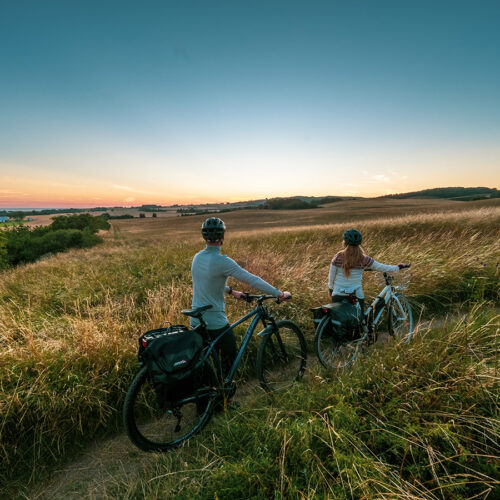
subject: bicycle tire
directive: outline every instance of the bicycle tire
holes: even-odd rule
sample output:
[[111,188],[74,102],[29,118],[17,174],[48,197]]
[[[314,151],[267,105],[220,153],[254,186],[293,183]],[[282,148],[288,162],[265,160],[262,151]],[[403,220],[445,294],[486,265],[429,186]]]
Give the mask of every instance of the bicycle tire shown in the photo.
[[320,362],[325,368],[339,370],[347,368],[353,364],[361,351],[362,339],[350,340],[340,340],[335,334],[335,326],[330,324],[331,318],[326,315],[320,322],[317,328],[315,338],[315,348],[317,356]]
[[[160,403],[149,377],[147,368],[143,367],[134,378],[127,392],[123,408],[123,419],[126,432],[133,444],[144,451],[155,451],[164,452],[177,447],[194,435],[201,431],[210,419],[214,409],[216,396],[212,387],[207,385],[198,389],[193,393],[177,402],[173,408]],[[205,380],[216,380],[212,367],[207,362]]]
[[402,293],[395,293],[388,308],[388,328],[390,335],[399,340],[406,337],[405,343],[411,339],[413,332],[413,316],[411,306],[407,298]]
[[305,369],[307,357],[307,349],[305,339],[300,327],[291,321],[287,320],[279,320],[276,324],[277,329],[263,337],[258,348],[256,369],[258,378],[262,387],[267,391],[282,391],[287,389],[295,382],[299,380],[303,376]]

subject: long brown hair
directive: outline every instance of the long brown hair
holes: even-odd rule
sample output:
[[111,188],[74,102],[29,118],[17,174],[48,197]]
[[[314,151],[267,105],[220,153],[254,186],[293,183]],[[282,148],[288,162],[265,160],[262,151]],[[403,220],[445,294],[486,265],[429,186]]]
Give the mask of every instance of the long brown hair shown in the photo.
[[364,249],[359,245],[346,245],[344,242],[344,249],[338,254],[342,256],[342,267],[345,277],[349,278],[352,268],[362,265],[365,257]]

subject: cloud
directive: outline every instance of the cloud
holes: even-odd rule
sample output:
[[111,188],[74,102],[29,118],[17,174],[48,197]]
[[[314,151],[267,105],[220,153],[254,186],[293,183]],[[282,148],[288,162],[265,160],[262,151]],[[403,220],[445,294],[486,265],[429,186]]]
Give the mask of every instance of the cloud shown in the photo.
[[127,202],[131,202],[135,201],[135,198],[134,197],[128,197],[123,200]]
[[146,194],[156,194],[149,191],[136,189],[128,186],[120,185],[112,185],[112,188],[119,190],[121,190],[133,193]]
[[386,183],[390,181],[390,177],[388,175],[381,173],[376,173],[370,172],[366,170],[361,171],[365,176],[369,177],[369,181],[367,182],[373,183]]
[[391,174],[399,179],[407,179],[408,177],[407,175],[403,175],[403,174],[397,171],[392,171]]
[[376,174],[371,176],[372,178],[375,182],[389,182],[389,177],[383,174]]
[[0,189],[0,194],[5,194],[18,195],[22,193],[14,191],[13,191],[5,189]]

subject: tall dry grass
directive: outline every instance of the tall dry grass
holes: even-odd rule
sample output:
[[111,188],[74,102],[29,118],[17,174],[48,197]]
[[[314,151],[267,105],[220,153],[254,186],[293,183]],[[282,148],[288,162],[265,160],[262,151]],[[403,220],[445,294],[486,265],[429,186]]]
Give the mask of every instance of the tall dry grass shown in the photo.
[[[135,357],[137,332],[158,326],[162,321],[183,322],[179,311],[190,304],[191,289],[189,268],[192,256],[202,247],[200,240],[182,230],[169,232],[168,238],[155,243],[125,232],[122,224],[120,232],[111,232],[102,246],[87,250],[72,251],[2,273],[0,287],[0,470],[4,481],[12,481],[15,476],[37,478],[70,453],[104,432],[110,433],[119,428],[119,414],[125,391],[136,369]],[[413,303],[425,305],[427,312],[440,313],[456,305],[481,300],[498,301],[500,208],[490,208],[466,212],[418,215],[357,223],[365,238],[365,249],[377,260],[390,263],[409,261],[413,264],[409,296]],[[330,259],[340,246],[341,235],[348,224],[285,229],[277,228],[242,234],[229,233],[223,250],[248,269],[281,288],[294,293],[294,303],[279,308],[278,313],[296,320],[310,338],[313,334],[307,308],[327,301],[326,281]],[[233,300],[228,305],[229,317],[235,319],[246,310],[246,306]],[[366,295],[374,295],[380,285],[371,275],[366,282]]]
[[389,344],[370,350],[362,361],[339,376],[314,368],[299,386],[279,397],[270,397],[261,391],[252,392],[239,411],[216,417],[204,432],[175,453],[153,456],[147,465],[136,468],[121,467],[119,472],[104,474],[95,482],[91,479],[79,485],[72,484],[62,488],[60,496],[71,491],[73,495],[106,498],[173,498],[178,499],[297,498],[437,500],[488,499],[497,498],[500,493],[500,478],[498,471],[500,440],[499,424],[498,359],[500,317],[483,304],[476,306],[459,320],[446,322],[444,327],[422,330],[410,345]]

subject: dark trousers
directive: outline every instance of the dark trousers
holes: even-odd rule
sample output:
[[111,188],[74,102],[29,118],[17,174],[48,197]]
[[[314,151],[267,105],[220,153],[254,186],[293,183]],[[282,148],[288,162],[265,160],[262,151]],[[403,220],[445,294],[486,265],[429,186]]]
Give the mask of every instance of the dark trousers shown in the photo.
[[[237,348],[235,336],[231,328],[217,342],[215,345],[215,349],[219,356],[221,367],[216,367],[222,370],[222,375],[227,376],[237,355]],[[229,323],[225,326],[218,329],[207,329],[207,332],[212,340],[213,340],[225,330],[229,327]]]
[[[349,300],[349,296],[337,295],[333,295],[332,298],[332,303],[336,303],[341,302],[344,300],[350,301]],[[364,313],[364,299],[356,298],[360,305],[360,307],[363,315]]]

